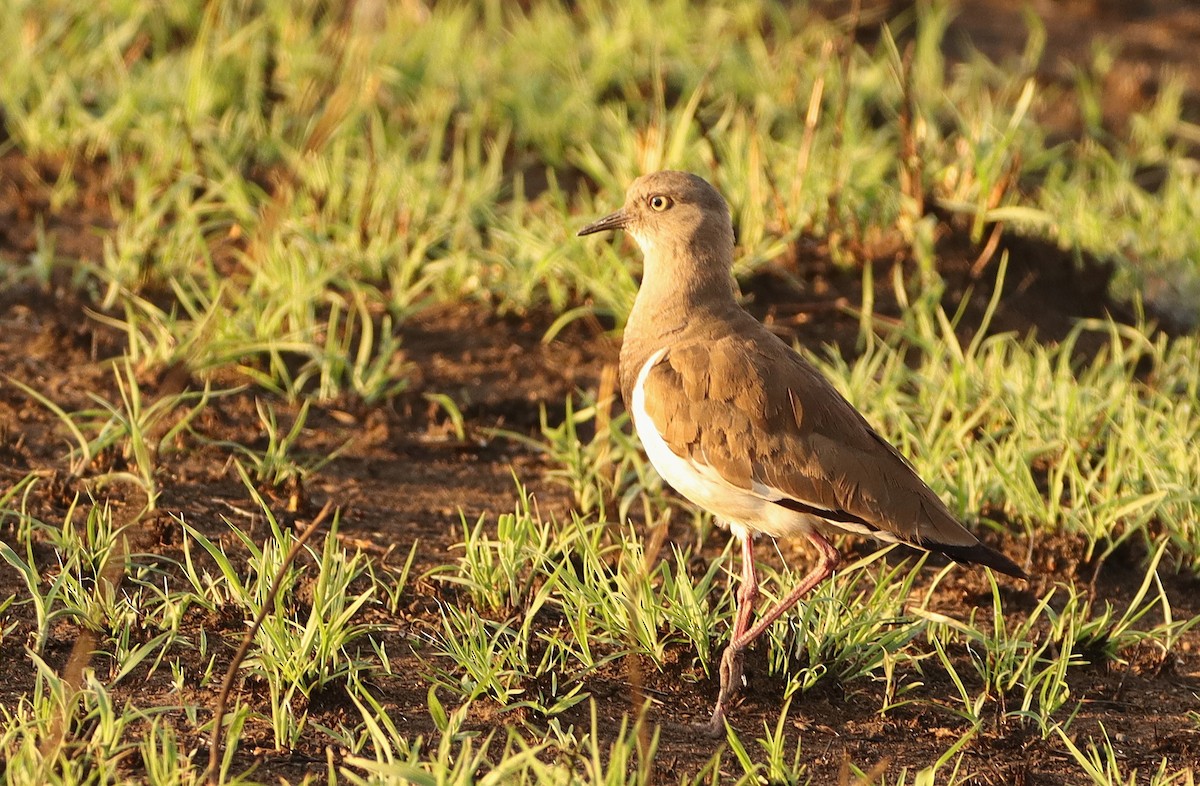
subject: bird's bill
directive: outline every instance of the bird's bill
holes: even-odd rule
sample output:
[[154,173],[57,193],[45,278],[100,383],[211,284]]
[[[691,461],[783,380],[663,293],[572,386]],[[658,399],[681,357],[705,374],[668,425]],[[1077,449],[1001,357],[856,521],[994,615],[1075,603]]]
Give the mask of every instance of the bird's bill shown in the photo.
[[596,221],[589,224],[578,231],[577,236],[583,236],[603,231],[620,229],[626,226],[628,220],[628,216],[624,209],[620,209]]

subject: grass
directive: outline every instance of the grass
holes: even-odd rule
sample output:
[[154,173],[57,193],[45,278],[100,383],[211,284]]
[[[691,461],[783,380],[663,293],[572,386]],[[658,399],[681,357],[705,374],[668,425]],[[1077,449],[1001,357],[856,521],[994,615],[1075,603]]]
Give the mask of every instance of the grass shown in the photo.
[[[1099,47],[1065,94],[1034,79],[1046,33],[1034,23],[1025,50],[1008,62],[943,60],[949,5],[918,2],[867,48],[803,6],[760,2],[627,4],[359,3],[349,12],[318,3],[97,4],[16,2],[0,16],[2,156],[37,184],[31,253],[2,250],[5,287],[81,307],[72,319],[109,332],[116,354],[59,388],[16,364],[3,383],[4,405],[38,412],[0,422],[6,484],[0,487],[0,555],[11,574],[0,602],[0,645],[21,676],[0,705],[0,746],[9,783],[202,783],[209,734],[224,740],[219,782],[620,784],[681,783],[992,783],[1011,740],[1029,740],[1067,782],[1192,784],[1196,760],[1172,750],[1130,762],[1095,685],[1109,671],[1156,690],[1155,674],[1194,660],[1196,610],[1180,589],[1200,571],[1200,374],[1196,334],[1162,335],[1150,320],[1079,320],[1061,341],[994,331],[1010,259],[985,252],[998,229],[1114,266],[1110,295],[1186,329],[1200,323],[1200,179],[1180,81],[1170,79],[1120,136],[1104,125],[1098,102],[1112,54]],[[605,373],[596,388],[542,403],[539,428],[490,423],[452,390],[424,390],[402,328],[442,303],[548,323],[543,340],[573,341],[572,323],[621,326],[637,288],[627,245],[576,241],[575,229],[616,206],[635,175],[664,166],[709,176],[730,200],[738,235],[737,276],[789,271],[812,243],[837,271],[864,276],[857,352],[819,351],[813,360],[971,527],[1023,550],[1050,578],[1024,589],[971,581],[896,554],[859,556],[771,630],[756,652],[755,697],[721,744],[705,747],[660,726],[680,703],[708,695],[735,601],[714,523],[667,492],[644,459]],[[535,474],[444,538],[418,529],[374,553],[353,520],[378,511],[338,473],[371,449],[314,433],[414,406],[451,423],[445,451],[475,445],[537,457]],[[831,695],[855,723],[939,729],[896,764],[859,747],[834,764],[813,737]],[[971,332],[942,307],[944,234],[961,236],[998,278],[981,327]],[[294,562],[284,564],[311,488],[350,507]],[[233,650],[261,614],[223,724],[213,724],[213,702]],[[1053,144],[1041,118],[1065,99],[1080,103],[1079,138]],[[805,558],[782,548],[764,557],[764,593],[781,593]],[[887,283],[902,312],[896,320],[874,309]],[[875,282],[879,258],[900,257],[891,281]],[[1196,741],[1197,718],[1188,716],[1172,738]],[[179,393],[161,380],[181,368],[192,384]],[[1148,167],[1162,175],[1153,191],[1138,184]]]

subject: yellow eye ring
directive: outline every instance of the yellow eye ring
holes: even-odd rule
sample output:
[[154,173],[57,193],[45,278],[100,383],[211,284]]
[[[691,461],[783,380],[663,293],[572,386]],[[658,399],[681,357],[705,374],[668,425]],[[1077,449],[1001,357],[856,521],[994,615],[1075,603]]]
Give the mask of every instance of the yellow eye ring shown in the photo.
[[673,205],[673,201],[668,197],[664,195],[654,195],[649,198],[648,203],[652,210],[658,212],[662,212],[668,209]]

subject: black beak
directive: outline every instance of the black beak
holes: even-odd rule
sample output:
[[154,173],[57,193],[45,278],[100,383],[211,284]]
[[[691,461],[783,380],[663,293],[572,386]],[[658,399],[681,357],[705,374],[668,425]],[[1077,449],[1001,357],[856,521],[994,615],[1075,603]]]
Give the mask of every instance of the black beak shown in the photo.
[[620,209],[584,227],[578,231],[577,236],[583,236],[603,231],[619,229],[625,227],[628,221],[628,217],[624,209]]

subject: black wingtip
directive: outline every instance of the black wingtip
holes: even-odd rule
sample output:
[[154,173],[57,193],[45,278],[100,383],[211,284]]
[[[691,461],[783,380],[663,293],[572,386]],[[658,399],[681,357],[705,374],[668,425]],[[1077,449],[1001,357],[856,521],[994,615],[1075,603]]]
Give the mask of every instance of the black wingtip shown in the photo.
[[982,565],[1011,576],[1027,581],[1030,577],[1019,566],[1002,553],[982,543],[978,543],[971,546],[956,546],[930,543],[924,547],[936,552],[943,554],[956,562],[974,565]]

